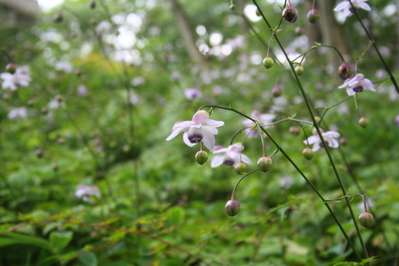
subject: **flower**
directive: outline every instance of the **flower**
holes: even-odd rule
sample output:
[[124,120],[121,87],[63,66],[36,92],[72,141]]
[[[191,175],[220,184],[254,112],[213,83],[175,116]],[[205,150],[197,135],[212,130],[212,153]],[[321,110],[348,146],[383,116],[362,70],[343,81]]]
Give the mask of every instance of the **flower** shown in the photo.
[[[256,120],[264,127],[270,127],[270,123],[274,120],[275,116],[274,114],[263,114],[258,111],[253,111],[251,114],[251,118],[255,119]],[[245,119],[242,123],[246,129],[245,130],[246,135],[249,137],[257,137],[258,135],[256,125],[253,121],[249,119]]]
[[184,94],[187,99],[190,100],[194,100],[201,97],[202,95],[201,91],[199,89],[195,88],[188,88],[184,90]]
[[27,66],[16,67],[15,73],[11,74],[12,73],[5,72],[0,74],[0,78],[2,81],[2,86],[4,89],[8,89],[13,91],[20,87],[24,87],[28,86],[31,80],[29,67]]
[[17,119],[21,119],[27,117],[27,108],[23,107],[18,107],[16,108],[12,108],[8,114],[8,118],[12,120]]
[[[342,18],[344,22],[347,18],[348,17],[352,15],[352,6],[349,0],[345,0],[337,4],[337,5],[334,9],[335,12],[342,17]],[[371,11],[371,9],[367,2],[367,0],[351,0],[352,3],[354,7],[363,9],[367,11]]]
[[209,113],[203,110],[198,110],[193,116],[191,121],[184,121],[175,123],[172,129],[171,134],[166,138],[167,142],[171,140],[181,133],[183,133],[183,140],[186,145],[192,147],[198,143],[202,142],[209,150],[213,150],[215,143],[215,136],[218,132],[217,128],[224,125],[224,121],[219,121],[213,120],[209,118]]
[[[340,135],[338,132],[334,131],[328,131],[326,132],[322,132],[322,136],[324,140],[330,148],[338,148],[339,146],[339,139]],[[315,135],[309,137],[303,142],[307,145],[312,145],[312,151],[317,151],[320,149],[322,142],[319,136],[320,135],[315,134]]]
[[77,92],[79,96],[86,96],[88,93],[87,87],[84,85],[82,84],[78,86],[77,91]]
[[79,199],[81,199],[86,202],[90,202],[93,197],[100,198],[101,196],[101,194],[97,186],[91,185],[79,185],[76,190],[75,192],[75,196]]
[[241,152],[244,150],[244,146],[240,143],[236,143],[231,145],[226,148],[220,147],[216,147],[213,151],[214,154],[216,154],[213,158],[211,162],[211,167],[214,168],[222,165],[222,164],[236,167],[238,165],[241,163],[250,164],[251,160],[245,155]]
[[399,127],[399,113],[395,118],[395,122],[398,127]]
[[340,89],[345,88],[348,95],[348,96],[352,96],[364,90],[375,91],[375,89],[373,83],[369,80],[364,77],[364,75],[359,73],[360,74],[357,74],[353,77],[345,80],[343,84],[339,87]]

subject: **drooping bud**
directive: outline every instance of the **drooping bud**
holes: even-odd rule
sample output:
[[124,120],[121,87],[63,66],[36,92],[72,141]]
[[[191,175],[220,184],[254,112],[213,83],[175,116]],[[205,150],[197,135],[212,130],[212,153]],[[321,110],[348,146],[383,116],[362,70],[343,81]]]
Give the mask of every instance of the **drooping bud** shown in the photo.
[[208,153],[205,151],[203,150],[198,151],[195,155],[195,160],[196,160],[198,164],[203,165],[208,159]]
[[96,7],[96,1],[94,0],[92,0],[90,4],[90,8],[93,9],[97,8]]
[[246,164],[242,162],[239,163],[234,167],[237,173],[239,174],[243,174],[247,172],[248,168],[247,164]]
[[296,136],[300,134],[300,130],[302,130],[298,127],[296,126],[292,126],[289,128],[289,132],[293,135]]
[[368,118],[363,116],[358,120],[358,124],[363,128],[366,128],[368,124]]
[[287,7],[285,7],[282,13],[283,18],[288,22],[292,23],[296,22],[296,21],[298,17],[296,8],[294,7],[290,1],[289,1],[287,5]]
[[240,209],[240,203],[239,201],[232,198],[233,199],[228,200],[225,205],[225,211],[228,216],[234,216],[238,214]]
[[349,63],[343,62],[338,68],[338,75],[339,75],[341,79],[345,80],[349,78],[352,74],[352,67]]
[[8,63],[10,64],[7,64],[5,69],[6,71],[7,72],[13,74],[15,73],[17,67],[16,64],[12,63]]
[[280,97],[282,94],[282,86],[278,84],[274,86],[273,85],[272,92],[273,97]]
[[298,76],[300,76],[304,73],[304,69],[303,65],[298,65],[295,67],[295,71]]
[[314,7],[310,9],[307,14],[307,18],[309,22],[313,24],[315,23],[319,20],[320,14],[319,16],[319,11],[315,8]]
[[313,117],[315,118],[315,121],[318,125],[320,123],[321,119],[321,118],[322,117],[318,116]]
[[361,225],[367,228],[370,228],[374,226],[375,222],[374,216],[369,212],[367,211],[363,211],[359,216],[359,221]]
[[311,160],[313,157],[314,153],[312,149],[307,147],[302,150],[302,155],[306,158],[304,159]]
[[35,150],[35,153],[36,157],[40,159],[43,158],[44,154],[44,150],[41,148],[39,148]]
[[270,57],[265,57],[263,60],[263,65],[264,65],[266,69],[270,69],[274,64],[274,60]]
[[265,172],[269,171],[272,165],[272,158],[269,156],[263,156],[258,159],[257,164],[258,168],[262,171]]

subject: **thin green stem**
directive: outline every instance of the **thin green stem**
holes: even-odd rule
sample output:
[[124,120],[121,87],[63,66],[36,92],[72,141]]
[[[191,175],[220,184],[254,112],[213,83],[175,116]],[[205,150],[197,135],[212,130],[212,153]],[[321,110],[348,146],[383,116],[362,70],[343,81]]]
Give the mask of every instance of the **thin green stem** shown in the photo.
[[[330,149],[325,141],[320,128],[315,118],[315,116],[311,107],[310,101],[296,72],[293,64],[290,60],[288,55],[277,34],[273,34],[275,40],[282,51],[290,67],[292,73],[300,91],[304,100],[306,107],[313,122],[320,139],[326,152],[328,158],[331,165],[336,178],[342,191],[343,195],[347,195],[346,190],[334,162]],[[368,252],[360,232],[350,201],[346,198],[346,204],[348,208],[354,225],[360,242],[364,252],[365,256],[368,257]],[[269,30],[273,32],[273,29],[271,25],[260,8],[256,0],[252,0],[257,7],[263,19]]]

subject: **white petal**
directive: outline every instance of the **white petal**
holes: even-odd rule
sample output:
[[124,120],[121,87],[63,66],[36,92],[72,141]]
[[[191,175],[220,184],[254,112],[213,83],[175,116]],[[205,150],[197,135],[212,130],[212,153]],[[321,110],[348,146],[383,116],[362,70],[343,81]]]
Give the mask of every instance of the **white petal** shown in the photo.
[[338,12],[342,12],[342,11],[350,8],[350,3],[347,1],[343,1],[338,4],[337,5],[334,9],[334,11]]
[[211,167],[214,168],[219,166],[223,164],[224,160],[224,156],[221,155],[217,155],[213,157],[211,163]]
[[241,154],[241,161],[247,164],[251,164],[251,161],[248,156],[244,155],[245,154]]
[[204,131],[203,136],[202,142],[208,150],[213,150],[215,143],[215,139],[214,135]]
[[203,110],[199,110],[193,115],[192,120],[195,124],[205,124],[206,122],[209,118],[209,113]]
[[224,125],[224,122],[223,121],[219,121],[211,119],[208,119],[206,122],[207,125],[210,126],[216,127],[220,127]]

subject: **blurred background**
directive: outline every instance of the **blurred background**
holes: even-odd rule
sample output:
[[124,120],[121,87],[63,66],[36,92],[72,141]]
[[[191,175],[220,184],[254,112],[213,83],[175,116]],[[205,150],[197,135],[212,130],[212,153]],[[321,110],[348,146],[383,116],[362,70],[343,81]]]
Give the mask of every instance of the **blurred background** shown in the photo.
[[[0,70],[1,74],[0,107],[0,265],[110,265],[362,265],[351,250],[325,207],[281,154],[274,154],[272,169],[266,173],[256,173],[241,183],[236,195],[242,204],[239,215],[229,218],[224,212],[224,205],[240,175],[227,166],[211,169],[209,162],[199,166],[193,158],[199,147],[188,148],[179,137],[170,142],[165,141],[176,121],[188,120],[204,104],[232,106],[249,115],[254,111],[273,114],[276,121],[290,117],[311,121],[296,86],[290,77],[286,61],[251,1],[179,0],[0,0]],[[358,22],[352,17],[345,19],[332,11],[339,1],[292,1],[298,11],[298,20],[293,24],[283,22],[278,33],[291,58],[299,56],[317,43],[332,45],[361,73],[374,82],[377,92],[360,93],[355,101],[338,88],[342,82],[336,73],[341,60],[332,49],[322,48],[313,49],[303,62],[304,72],[301,78],[316,110],[321,112],[338,103],[324,118],[325,130],[334,129],[341,133],[341,147],[333,153],[357,217],[364,207],[360,193],[365,193],[376,220],[376,226],[361,231],[371,256],[375,257],[375,265],[397,265],[399,252],[399,176],[398,172],[399,146],[399,113],[398,96]],[[329,200],[342,196],[325,153],[319,150],[310,161],[302,157],[303,142],[313,131],[306,126],[297,133],[298,123],[287,121],[270,128],[270,132]],[[399,2],[392,0],[369,0],[372,12],[358,11],[377,39],[382,53],[397,77],[399,64]],[[235,132],[243,127],[243,119],[232,113],[214,110],[211,117],[225,122],[217,137],[217,144],[227,146]],[[343,200],[333,200],[331,205],[359,252],[361,248]],[[272,25],[278,25],[284,0],[257,0]],[[240,134],[234,140],[243,143],[254,168],[262,150],[259,139]],[[307,22],[306,15],[315,2],[321,18],[314,24]],[[261,61],[268,53],[277,61],[271,69],[265,70]],[[366,128],[359,127],[357,120],[364,115],[370,122]],[[276,147],[266,138],[266,153],[271,154]],[[6,74],[14,69],[20,76],[16,81]]]

